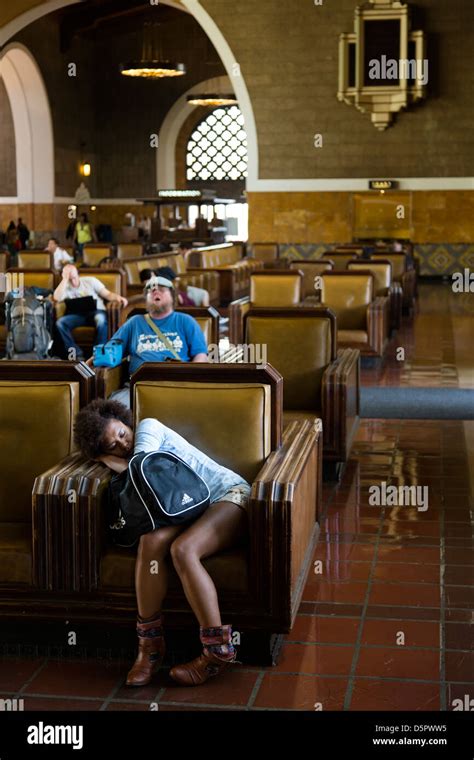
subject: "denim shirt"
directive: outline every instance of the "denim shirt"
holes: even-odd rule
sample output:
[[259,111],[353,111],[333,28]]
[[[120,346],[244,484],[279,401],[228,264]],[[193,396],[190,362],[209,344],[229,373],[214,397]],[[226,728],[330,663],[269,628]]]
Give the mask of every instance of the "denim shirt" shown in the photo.
[[148,418],[141,421],[138,426],[135,437],[134,453],[144,452],[148,453],[160,450],[173,453],[178,456],[190,466],[206,483],[210,492],[210,502],[212,503],[220,500],[228,490],[237,485],[248,484],[241,476],[229,469],[219,464],[188,442],[180,435],[157,420],[152,418]]

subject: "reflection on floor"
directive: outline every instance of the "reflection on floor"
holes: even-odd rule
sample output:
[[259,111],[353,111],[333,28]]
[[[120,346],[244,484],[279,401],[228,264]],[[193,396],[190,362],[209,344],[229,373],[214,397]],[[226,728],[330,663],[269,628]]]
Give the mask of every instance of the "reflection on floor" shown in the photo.
[[[278,666],[272,669],[238,667],[199,688],[183,689],[171,685],[165,672],[158,674],[152,686],[134,690],[124,688],[125,664],[17,658],[3,661],[0,668],[0,697],[23,698],[25,710],[151,710],[192,710],[260,710],[283,709],[310,710],[452,710],[454,700],[474,697],[474,559],[472,476],[474,469],[474,424],[451,421],[363,420],[341,484],[325,484],[321,535],[295,626],[286,638]],[[382,367],[364,371],[365,384],[460,385],[472,388],[472,323],[468,324],[470,304],[453,304],[453,294],[442,286],[428,285],[421,288],[419,310],[413,323],[407,321],[393,343],[407,347],[405,367],[397,367],[393,358]],[[398,487],[419,486],[417,506],[411,506]],[[374,485],[393,497],[386,507],[375,504]]]

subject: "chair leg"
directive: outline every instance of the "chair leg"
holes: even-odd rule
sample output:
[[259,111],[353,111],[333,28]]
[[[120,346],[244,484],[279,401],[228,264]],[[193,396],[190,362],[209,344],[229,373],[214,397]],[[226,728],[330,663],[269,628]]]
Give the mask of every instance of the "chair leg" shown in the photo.
[[277,664],[278,659],[283,641],[283,634],[273,634],[263,631],[243,632],[241,642],[238,648],[238,660],[244,664],[251,665],[272,666]]

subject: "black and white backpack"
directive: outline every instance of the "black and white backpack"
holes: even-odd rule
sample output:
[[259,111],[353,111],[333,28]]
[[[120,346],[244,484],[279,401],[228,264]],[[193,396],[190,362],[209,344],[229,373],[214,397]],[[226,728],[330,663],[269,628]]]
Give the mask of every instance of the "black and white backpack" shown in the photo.
[[112,477],[109,487],[108,522],[114,543],[120,546],[132,546],[141,535],[168,525],[181,525],[194,520],[206,510],[210,502],[210,493],[207,484],[188,464],[171,452],[158,451],[147,453],[139,453],[133,456],[129,463],[127,470]]

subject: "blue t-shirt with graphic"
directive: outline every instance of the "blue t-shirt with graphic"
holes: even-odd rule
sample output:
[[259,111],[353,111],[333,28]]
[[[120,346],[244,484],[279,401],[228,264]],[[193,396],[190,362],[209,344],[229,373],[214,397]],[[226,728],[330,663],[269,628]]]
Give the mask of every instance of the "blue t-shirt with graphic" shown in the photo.
[[[123,340],[123,356],[130,355],[130,374],[134,373],[143,362],[160,362],[168,358],[175,358],[159,337],[152,329],[147,322],[144,315],[137,315],[132,317],[120,327],[112,338]],[[152,319],[158,328],[168,339],[181,360],[186,362],[190,361],[198,354],[202,353],[207,354],[207,345],[202,331],[197,322],[190,315],[180,312],[175,312],[162,319]]]

